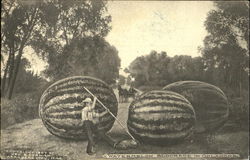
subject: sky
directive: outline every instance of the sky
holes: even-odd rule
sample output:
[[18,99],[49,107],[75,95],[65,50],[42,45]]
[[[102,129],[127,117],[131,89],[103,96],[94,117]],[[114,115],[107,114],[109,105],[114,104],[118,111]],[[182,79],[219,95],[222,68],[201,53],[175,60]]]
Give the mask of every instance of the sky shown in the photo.
[[[119,53],[118,53],[121,60],[121,68],[123,69],[129,66],[130,63],[137,57],[142,55],[149,54],[152,50],[156,50],[157,52],[166,51],[168,56],[181,55],[189,55],[193,57],[200,56],[198,52],[198,46],[203,46],[203,40],[207,33],[204,26],[204,22],[208,13],[213,7],[213,3],[210,1],[108,1],[107,8],[109,13],[112,17],[112,23],[111,21],[112,28],[106,38],[106,39],[111,45],[115,46]],[[45,69],[46,64],[33,53],[32,49],[28,48],[25,52],[25,55],[31,62],[32,69],[37,73]]]
[[128,66],[135,58],[142,55],[149,54],[152,50],[156,50],[157,52],[166,51],[169,56],[180,55],[189,55],[193,57],[200,56],[198,52],[198,47],[203,45],[203,40],[207,33],[204,26],[204,22],[208,13],[213,7],[213,3],[210,1],[108,1],[108,11],[112,17],[112,29],[109,33],[106,39],[110,44],[116,47],[119,52],[119,55],[121,59],[121,67],[124,68]]

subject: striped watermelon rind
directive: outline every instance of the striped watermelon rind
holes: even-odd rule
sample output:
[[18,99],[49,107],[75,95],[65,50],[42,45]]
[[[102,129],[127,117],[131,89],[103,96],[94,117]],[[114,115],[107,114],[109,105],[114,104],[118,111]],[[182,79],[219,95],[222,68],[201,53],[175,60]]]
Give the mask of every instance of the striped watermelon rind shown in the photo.
[[[84,99],[88,97],[93,98],[84,88],[85,87],[89,89],[116,117],[118,108],[118,103],[115,95],[112,89],[106,83],[101,80],[92,77],[86,76],[75,76],[60,80],[56,82],[51,85],[46,89],[41,97],[39,105],[39,115],[48,131],[54,135],[62,138],[77,139],[86,139],[86,132],[84,128],[81,119],[81,111],[83,107],[81,103]],[[115,119],[108,113],[103,114],[105,110],[97,101],[96,106],[96,112],[100,113],[100,122],[96,124],[98,130],[106,132],[110,130],[114,123]]]
[[129,107],[129,112],[127,124],[128,129],[131,134],[138,140],[142,142],[147,144],[160,145],[166,145],[180,142],[184,139],[192,134],[196,119],[194,110],[190,102],[181,95],[177,93],[168,91],[153,90],[155,91],[150,91],[143,94],[133,101],[131,103]]
[[222,127],[228,119],[229,111],[228,101],[226,96],[223,91],[219,88],[211,84],[199,81],[179,81],[168,85],[163,88],[163,90],[173,91],[178,93],[182,95],[187,99],[190,101],[194,108],[196,113],[197,123],[195,129],[196,132],[199,133],[209,132],[213,132]]

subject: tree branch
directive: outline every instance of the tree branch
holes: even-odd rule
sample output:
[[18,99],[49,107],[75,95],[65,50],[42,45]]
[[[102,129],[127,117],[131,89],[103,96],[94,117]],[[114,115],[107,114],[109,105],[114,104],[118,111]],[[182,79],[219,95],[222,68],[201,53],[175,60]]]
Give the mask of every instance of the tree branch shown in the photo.
[[75,27],[74,28],[73,37],[72,38],[73,40],[76,36],[76,34],[78,30],[78,28],[80,24],[80,20],[78,19]]

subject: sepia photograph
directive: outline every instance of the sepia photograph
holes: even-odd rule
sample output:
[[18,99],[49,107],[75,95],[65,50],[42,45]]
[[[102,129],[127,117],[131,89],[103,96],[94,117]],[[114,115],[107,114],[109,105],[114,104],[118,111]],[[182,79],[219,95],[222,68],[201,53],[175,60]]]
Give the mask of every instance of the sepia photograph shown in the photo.
[[1,118],[0,159],[5,160],[95,160],[130,159],[147,160],[151,159],[182,160],[249,160],[249,1],[245,0],[231,1],[202,1],[120,0],[1,0]]

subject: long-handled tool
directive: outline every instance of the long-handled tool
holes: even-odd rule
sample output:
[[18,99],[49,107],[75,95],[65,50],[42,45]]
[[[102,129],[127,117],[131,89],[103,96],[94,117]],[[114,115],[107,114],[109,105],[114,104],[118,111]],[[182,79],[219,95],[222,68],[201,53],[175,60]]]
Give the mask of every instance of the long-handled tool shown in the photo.
[[85,87],[84,88],[85,90],[94,97],[95,97],[98,102],[106,109],[111,116],[115,118],[115,119],[119,124],[128,134],[136,143],[136,140],[128,131],[125,127],[119,120],[120,119],[117,119],[115,115],[100,101],[96,96]]

